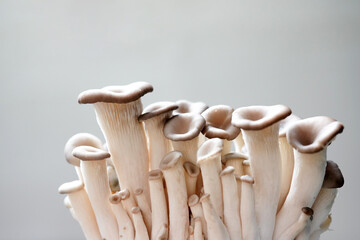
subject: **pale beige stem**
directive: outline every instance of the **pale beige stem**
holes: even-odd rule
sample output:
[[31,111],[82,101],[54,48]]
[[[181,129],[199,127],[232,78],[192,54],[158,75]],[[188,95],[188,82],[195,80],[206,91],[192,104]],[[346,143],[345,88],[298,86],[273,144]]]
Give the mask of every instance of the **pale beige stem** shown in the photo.
[[163,159],[160,164],[160,169],[162,170],[166,183],[167,191],[168,195],[169,209],[169,221],[170,225],[169,230],[169,240],[182,240],[187,239],[188,235],[189,217],[189,213],[187,203],[187,195],[186,186],[183,167],[181,163],[182,155],[180,152],[174,151],[166,155]]
[[198,148],[199,137],[198,136],[190,140],[184,141],[172,141],[172,144],[175,151],[178,151],[182,153],[183,155],[183,163],[187,161],[191,162],[195,164],[196,164],[196,155]]
[[224,169],[220,174],[222,186],[223,199],[224,209],[224,223],[228,231],[231,240],[241,240],[242,238],[240,214],[240,204],[237,183],[234,174],[234,168],[230,166]]
[[200,202],[199,201],[199,197],[195,194],[194,194],[190,196],[188,200],[188,204],[191,210],[192,215],[194,219],[200,219],[202,226],[202,230],[205,236],[205,240],[206,239],[208,238],[207,227],[206,221],[204,216],[203,209]]
[[167,240],[168,238],[168,231],[169,233],[168,225],[166,224],[164,224],[159,230],[155,238],[153,239],[158,240]]
[[200,201],[202,205],[204,216],[207,224],[208,238],[210,240],[230,240],[230,237],[228,232],[225,226],[212,205],[209,194],[206,194],[201,197]]
[[[151,207],[152,211],[151,214],[152,222],[151,239],[154,240],[159,238],[159,234],[166,225],[166,237],[168,237],[168,215],[167,204],[165,195],[161,170],[153,170],[149,172],[149,183],[151,202]],[[162,233],[161,236],[164,237]]]
[[240,132],[238,136],[233,140],[234,142],[235,148],[235,152],[242,153],[246,152],[244,150],[245,144],[242,133]]
[[199,218],[194,218],[194,240],[204,240],[204,238],[202,230],[202,222],[201,218],[197,217]]
[[196,193],[197,180],[200,172],[200,168],[198,166],[191,162],[185,162],[183,165],[184,169],[186,185],[187,189],[187,196],[191,196],[191,195]]
[[110,198],[110,202],[112,203],[112,207],[117,220],[119,231],[119,238],[122,240],[134,240],[135,233],[134,231],[134,227],[131,219],[124,208],[123,207],[121,203],[121,200],[118,194],[113,194]]
[[303,209],[302,207],[302,212],[297,221],[288,228],[281,234],[280,234],[279,238],[275,238],[277,239],[282,240],[290,240],[295,239],[296,236],[305,228],[308,223],[308,222],[313,214],[313,210],[312,209],[308,207],[304,207]]
[[126,210],[128,214],[132,219],[132,211],[131,213],[132,208],[137,206],[136,202],[135,201],[134,197],[131,197],[131,194],[129,190],[128,189],[124,189],[117,193],[125,210]]
[[142,215],[148,232],[150,235],[152,226],[151,220],[152,212],[151,214],[150,202],[149,204],[146,200],[146,196],[144,194],[142,189],[136,189],[134,192],[135,197],[137,204],[141,210]]
[[251,164],[250,160],[245,160],[241,163],[243,163],[244,174],[250,176],[252,176]]
[[149,236],[143,219],[141,211],[139,207],[135,207],[131,209],[134,226],[135,232],[135,240],[149,240]]

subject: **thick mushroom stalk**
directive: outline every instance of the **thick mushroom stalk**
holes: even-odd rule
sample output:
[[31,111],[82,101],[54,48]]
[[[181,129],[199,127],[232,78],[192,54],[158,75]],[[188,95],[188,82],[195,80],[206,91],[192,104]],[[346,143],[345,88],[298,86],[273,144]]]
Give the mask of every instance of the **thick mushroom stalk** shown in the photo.
[[117,239],[119,236],[119,232],[116,218],[110,205],[109,198],[111,194],[108,180],[106,162],[106,158],[110,158],[110,154],[100,149],[88,146],[78,146],[73,151],[73,155],[81,160],[80,164],[80,168],[83,175],[84,183],[86,185],[86,189],[97,220],[102,237],[108,239]]
[[203,183],[205,193],[210,194],[210,198],[212,205],[217,213],[221,220],[223,220],[223,204],[221,183],[220,178],[220,174],[222,170],[221,157],[223,146],[223,141],[218,138],[214,138],[206,141],[199,148],[197,156],[198,160],[198,165],[200,166]]
[[278,236],[291,225],[296,222],[301,213],[300,209],[304,206],[312,206],[322,186],[325,173],[326,163],[326,151],[327,147],[335,137],[335,136],[343,131],[343,126],[340,122],[328,117],[321,116],[319,117],[314,117],[297,121],[288,128],[286,133],[288,141],[294,148],[294,169],[290,189],[286,199],[276,218],[276,226],[274,236]]
[[240,213],[242,226],[242,235],[244,240],[260,240],[260,235],[258,226],[256,218],[255,207],[254,192],[253,190],[254,178],[247,175],[239,177],[242,183],[241,190],[242,188],[241,199],[241,206]]
[[104,135],[119,179],[121,189],[127,188],[132,192],[138,188],[142,188],[149,202],[148,181],[147,182],[148,165],[148,156],[146,139],[143,124],[138,122],[138,118],[142,112],[142,105],[140,97],[153,90],[153,88],[149,83],[143,82],[136,82],[131,84],[122,86],[112,86],[101,89],[88,90],[79,94],[78,101],[81,104],[94,104],[97,120]]
[[183,164],[184,170],[186,183],[187,189],[187,196],[190,196],[196,193],[197,181],[198,177],[200,173],[200,168],[196,165],[191,162],[186,162]]
[[271,239],[273,234],[275,223],[275,218],[280,195],[281,173],[281,159],[279,149],[278,137],[279,127],[279,121],[291,114],[291,110],[287,107],[282,105],[277,105],[273,106],[255,106],[239,108],[234,111],[232,120],[232,124],[242,129],[244,139],[248,152],[251,165],[252,175],[255,180],[254,188],[256,217],[259,225],[261,239],[266,240]]
[[236,127],[231,124],[232,116],[234,109],[231,107],[224,105],[217,105],[209,108],[204,111],[202,115],[206,121],[206,124],[202,132],[207,138],[218,138],[223,139],[224,143],[223,151],[222,152],[222,156],[230,152],[232,147],[232,141],[238,136],[240,132],[240,128]]
[[[151,239],[154,240],[158,237],[165,225],[167,231],[168,229],[168,216],[167,203],[165,195],[165,192],[163,184],[162,174],[161,170],[157,169],[149,172],[149,183],[151,202],[151,216],[152,222]],[[168,233],[166,230],[166,238]]]
[[79,180],[83,181],[83,179],[80,168],[80,159],[79,159],[74,156],[73,156],[72,152],[76,147],[81,146],[89,146],[101,149],[102,147],[102,143],[100,139],[93,135],[88,133],[79,133],[74,135],[66,142],[64,150],[65,156],[67,162],[74,166],[79,179]]
[[230,240],[230,237],[228,232],[225,226],[215,210],[210,200],[210,195],[208,194],[204,194],[200,199],[200,201],[202,205],[204,215],[207,225],[208,239],[211,240]]
[[236,152],[232,152],[223,156],[221,162],[226,166],[224,167],[228,167],[230,166],[234,168],[234,174],[242,176],[242,175],[246,175],[244,174],[244,170],[243,161],[248,159],[248,156],[244,154]]
[[171,141],[164,136],[163,128],[166,120],[171,117],[172,111],[178,108],[176,104],[172,102],[158,102],[150,105],[145,108],[142,114],[139,118],[139,121],[144,122],[147,135],[150,163],[151,169],[158,169],[160,162],[165,155],[172,150]]
[[293,171],[294,165],[294,155],[292,146],[288,142],[286,136],[286,131],[289,126],[294,122],[301,119],[293,114],[280,121],[279,138],[279,146],[281,158],[281,180],[280,199],[278,205],[278,212],[283,204],[285,200],[290,188]]
[[147,230],[150,235],[151,231],[151,227],[152,223],[151,222],[151,217],[152,215],[151,210],[150,203],[146,201],[146,198],[144,194],[142,189],[139,188],[134,191],[134,193],[137,204],[139,207],[141,211]]
[[169,240],[183,240],[188,238],[189,214],[187,203],[187,193],[184,172],[182,164],[182,153],[174,151],[167,154],[163,159],[160,164],[160,169],[162,170],[165,180],[167,189],[169,206],[169,221],[170,225],[169,230]]
[[188,204],[191,210],[192,216],[194,220],[196,219],[200,219],[201,221],[202,226],[202,230],[204,234],[206,239],[208,238],[207,230],[207,226],[202,207],[200,202],[199,201],[199,197],[195,194],[194,194],[190,196],[188,200]]
[[202,231],[202,223],[200,218],[194,218],[194,240],[204,240],[204,237]]
[[234,168],[230,166],[224,169],[220,174],[221,179],[223,196],[224,214],[224,223],[229,233],[231,240],[241,240],[242,238],[240,214],[240,203],[238,189],[237,184],[234,173]]
[[200,114],[187,113],[179,115],[173,117],[167,121],[164,127],[164,133],[167,139],[171,139],[174,150],[181,152],[183,155],[183,162],[188,161],[196,164],[196,155],[198,147],[199,135],[201,131],[205,125],[205,120]]
[[135,235],[134,231],[134,227],[131,219],[124,208],[123,207],[121,203],[121,200],[118,194],[112,194],[109,199],[112,204],[112,207],[118,223],[119,234],[119,238],[122,240],[134,240],[134,235]]
[[131,211],[134,224],[135,234],[135,240],[149,240],[149,236],[143,219],[141,211],[139,207],[133,207]]
[[85,235],[86,239],[93,240],[102,240],[102,239],[94,213],[90,202],[87,194],[84,188],[84,184],[79,180],[75,181],[62,184],[57,191],[61,194],[67,194],[71,203],[72,208],[74,211],[76,218],[80,225]]
[[299,235],[295,240],[304,240],[308,239],[315,232],[321,230],[321,225],[327,218],[330,212],[332,207],[338,191],[337,188],[341,188],[344,184],[344,179],[342,174],[338,166],[335,162],[331,161],[327,161],[326,171],[322,187],[312,207],[315,213],[313,218],[311,222]]

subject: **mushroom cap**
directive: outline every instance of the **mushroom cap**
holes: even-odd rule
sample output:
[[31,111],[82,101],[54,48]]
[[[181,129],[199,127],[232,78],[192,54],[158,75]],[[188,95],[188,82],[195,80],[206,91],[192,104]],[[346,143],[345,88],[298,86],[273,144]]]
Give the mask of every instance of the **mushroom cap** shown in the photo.
[[110,157],[110,154],[107,152],[101,149],[89,146],[77,146],[73,151],[73,156],[83,161],[89,161],[104,160]]
[[138,188],[134,191],[134,195],[138,195],[137,196],[142,194],[143,193],[143,189],[142,188]]
[[293,114],[290,115],[284,119],[283,119],[279,122],[280,124],[279,133],[279,137],[286,137],[286,131],[289,126],[293,123],[301,119],[301,118]]
[[275,123],[285,118],[291,114],[291,110],[287,106],[281,105],[274,105],[272,106],[256,106],[242,107],[237,109],[233,112],[232,119],[232,124],[235,126],[245,130],[260,130],[270,126]]
[[102,143],[100,139],[93,135],[88,133],[79,133],[74,135],[69,139],[65,145],[64,151],[67,162],[75,166],[80,166],[80,159],[79,159],[72,154],[73,151],[76,147],[81,146],[90,146],[101,149],[102,147]]
[[75,181],[68,182],[63,184],[58,188],[58,192],[61,194],[70,194],[78,191],[84,188],[84,184],[79,180],[75,180]]
[[144,109],[142,114],[139,116],[138,120],[140,121],[144,121],[163,114],[169,114],[169,116],[172,112],[174,110],[178,108],[178,106],[176,103],[165,101],[161,102],[158,102],[151,104]]
[[121,202],[121,199],[118,193],[114,193],[116,194],[112,194],[109,198],[109,201],[113,204],[117,204]]
[[225,163],[229,160],[237,160],[235,159],[242,160],[247,160],[248,158],[248,156],[244,154],[237,152],[231,152],[227,154],[225,154],[222,158],[222,160],[221,160],[223,164],[227,164]]
[[254,178],[252,176],[246,175],[244,175],[240,177],[240,179],[242,182],[251,183],[249,184],[254,184]]
[[174,114],[194,113],[200,114],[205,111],[208,107],[205,103],[201,102],[192,102],[185,100],[179,100],[175,103],[179,106],[174,112]]
[[114,103],[128,103],[134,101],[138,99],[147,93],[153,91],[152,85],[146,82],[135,82],[127,85],[117,86],[111,86],[105,87],[101,89],[91,89],[83,92],[79,94],[78,99],[79,104],[91,104],[99,102]]
[[309,216],[313,216],[314,212],[312,208],[308,207],[303,207],[302,210],[303,213]]
[[149,173],[149,178],[148,176],[149,181],[158,179],[162,179],[162,173],[160,169],[154,169],[156,170],[151,170]]
[[200,172],[200,168],[198,166],[191,162],[188,161],[184,163],[183,166],[187,174],[192,177],[196,177],[198,176]]
[[341,188],[344,184],[344,178],[341,171],[336,163],[332,161],[327,161],[327,163],[325,175],[323,183],[322,188]]
[[125,200],[129,198],[130,196],[130,191],[128,189],[124,189],[122,190],[117,193],[121,200]]
[[240,132],[240,128],[236,127],[231,124],[232,118],[232,114],[234,110],[232,107],[224,105],[217,105],[211,107],[207,109],[201,114],[204,118],[206,120],[206,124],[202,132],[207,138],[219,138],[223,139],[232,140],[238,136]]
[[286,133],[287,139],[290,145],[295,149],[300,152],[305,153],[315,153],[320,151],[329,145],[336,135],[342,132],[344,128],[343,124],[329,117],[323,116],[316,116],[318,117],[313,117],[296,121],[287,129]]
[[234,167],[230,166],[227,167],[221,171],[220,176],[220,177],[225,175],[234,173],[235,169]]
[[164,126],[164,133],[165,137],[173,141],[185,141],[190,140],[198,136],[205,125],[205,120],[200,114],[188,113],[184,113],[186,114],[182,114],[174,116],[167,121]]
[[173,167],[181,160],[183,156],[181,152],[177,151],[174,151],[167,153],[161,161],[159,167],[161,170],[165,170],[169,169]]
[[140,213],[140,208],[138,207],[133,207],[131,210],[132,214],[136,214]]
[[193,207],[195,205],[199,202],[199,198],[198,195],[194,194],[192,194],[188,199],[188,203],[189,207]]
[[217,138],[213,138],[204,142],[199,148],[197,154],[197,161],[199,162],[212,158],[217,155],[220,155],[223,149],[223,142],[221,139]]

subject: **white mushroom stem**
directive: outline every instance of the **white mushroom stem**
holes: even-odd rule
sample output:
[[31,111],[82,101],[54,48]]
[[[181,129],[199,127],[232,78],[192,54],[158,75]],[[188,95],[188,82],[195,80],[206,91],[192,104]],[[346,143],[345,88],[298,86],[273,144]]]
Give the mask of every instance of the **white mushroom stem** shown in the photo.
[[322,223],[319,230],[317,230],[311,234],[311,235],[309,239],[310,240],[318,240],[320,239],[320,235],[324,232],[328,230],[330,225],[332,221],[331,215],[328,215],[327,219]]
[[223,156],[231,152],[232,148],[232,140],[229,140],[223,139],[223,148],[222,153],[221,155]]
[[131,193],[138,188],[142,188],[147,199],[150,203],[147,176],[149,163],[148,158],[147,146],[143,124],[138,122],[138,117],[142,111],[141,99],[126,104],[105,103],[99,102],[94,104],[98,122],[105,137],[119,180],[121,189],[129,189]]
[[200,168],[198,166],[191,162],[185,162],[183,165],[184,169],[186,185],[187,189],[187,196],[191,196],[191,195],[196,193],[197,181],[200,172]]
[[301,208],[304,206],[312,206],[321,188],[325,174],[326,162],[326,147],[322,150],[315,153],[302,153],[294,149],[294,171],[289,192],[285,201],[276,218],[276,226],[274,234],[275,239],[290,226],[295,223],[301,214]]
[[235,152],[244,153],[243,149],[245,145],[245,144],[242,133],[240,132],[238,136],[233,140],[235,147]]
[[131,209],[134,226],[135,232],[135,240],[149,240],[149,236],[142,216],[141,211],[139,207],[135,207]]
[[302,211],[297,221],[288,228],[277,238],[275,239],[284,240],[290,240],[295,239],[295,238],[306,226],[313,213],[312,209],[307,207],[303,208],[302,207]]
[[187,161],[191,162],[195,164],[196,164],[197,160],[197,156],[196,156],[198,148],[199,138],[197,135],[196,137],[190,140],[184,141],[172,141],[172,143],[174,150],[181,152],[183,155],[183,163]]
[[281,180],[280,199],[278,205],[277,211],[279,211],[281,208],[285,200],[290,188],[293,171],[294,165],[294,155],[292,146],[287,142],[286,136],[283,136],[279,137],[279,146],[281,158]]
[[198,152],[198,165],[200,166],[203,183],[204,188],[204,192],[210,194],[210,199],[215,210],[220,218],[223,219],[223,204],[221,184],[220,177],[219,175],[222,170],[221,158],[222,146],[222,140],[218,138],[208,139],[199,149]]
[[132,208],[137,206],[136,202],[135,201],[134,197],[131,197],[131,194],[129,190],[128,189],[124,189],[117,193],[125,210],[126,210],[128,214],[132,219],[132,211],[131,213]]
[[168,225],[166,224],[164,224],[157,233],[156,237],[153,239],[158,240],[167,240],[168,238]]
[[321,230],[321,226],[323,222],[327,219],[332,207],[338,191],[336,188],[326,189],[328,188],[322,188],[319,193],[312,207],[315,213],[312,220],[307,228],[302,231],[296,239],[296,240],[309,239],[310,236],[315,232],[319,230]]
[[241,196],[241,209],[240,211],[242,227],[242,235],[244,240],[259,240],[260,236],[257,222],[256,218],[255,209],[254,191],[253,190],[254,178],[247,175],[243,176],[241,176],[242,185],[241,187],[242,191]]
[[74,166],[76,172],[78,177],[81,182],[84,182],[80,167],[78,166]]
[[[97,220],[102,237],[108,239],[117,239],[119,235],[119,232],[117,223],[116,218],[112,210],[109,200],[110,194],[110,189],[107,174],[106,159],[99,160],[81,161],[80,166],[87,192]],[[74,150],[81,148],[80,146]]]
[[244,175],[252,176],[251,164],[250,160],[245,160],[241,163],[243,164]]
[[276,213],[280,195],[281,173],[281,161],[278,142],[279,124],[278,122],[259,130],[242,130],[243,132],[245,143],[247,147],[251,164],[251,172],[255,180],[254,189],[256,215],[259,226],[261,239],[266,240],[271,239],[274,231]]
[[204,237],[202,231],[202,220],[199,218],[194,218],[194,240],[204,240]]
[[204,215],[207,225],[208,239],[211,240],[230,240],[230,237],[228,232],[225,226],[215,210],[210,200],[210,195],[208,194],[204,194],[200,199],[200,201],[202,205]]
[[146,199],[145,195],[143,194],[143,190],[139,188],[134,191],[134,193],[137,204],[141,210],[142,215],[147,229],[149,234],[151,233],[151,218],[152,214],[151,212],[150,203],[147,202]]
[[187,239],[191,240],[194,240],[194,227],[190,225],[189,228],[189,238]]
[[229,233],[231,240],[241,240],[242,238],[240,214],[240,204],[237,183],[234,174],[234,168],[230,166],[222,171],[220,175],[221,179],[222,187],[224,210],[224,223]]
[[70,196],[66,196],[64,199],[64,204],[66,208],[68,208],[72,216],[75,220],[77,220],[76,217],[75,213],[71,205],[71,203],[69,197]]
[[200,219],[202,226],[202,230],[204,234],[206,239],[208,238],[207,227],[206,221],[204,216],[203,209],[200,202],[199,201],[199,197],[195,194],[194,194],[190,196],[188,200],[188,204],[191,210],[192,215],[194,219]]
[[[89,199],[84,187],[83,183],[79,181],[72,182],[66,183],[59,187],[59,194],[68,194],[69,199],[71,203],[72,208],[74,211],[76,218],[80,225],[86,238],[90,240],[102,240],[102,239],[96,219]],[[73,189],[68,189],[72,187]]]
[[168,216],[167,203],[165,195],[162,176],[162,172],[159,170],[154,170],[149,172],[149,185],[151,200],[151,214],[152,222],[151,239],[153,240],[157,239],[160,231],[166,226],[168,226]]
[[110,198],[110,202],[112,203],[112,207],[117,220],[119,231],[119,238],[125,240],[134,240],[134,235],[135,235],[134,231],[134,227],[131,219],[124,208],[122,206],[120,197],[117,194],[113,194]]
[[182,164],[182,153],[174,151],[166,155],[163,159],[160,164],[160,169],[162,170],[166,183],[167,191],[168,195],[169,209],[169,221],[170,225],[169,230],[169,240],[183,240],[188,238],[189,214],[187,204],[187,193],[184,172]]

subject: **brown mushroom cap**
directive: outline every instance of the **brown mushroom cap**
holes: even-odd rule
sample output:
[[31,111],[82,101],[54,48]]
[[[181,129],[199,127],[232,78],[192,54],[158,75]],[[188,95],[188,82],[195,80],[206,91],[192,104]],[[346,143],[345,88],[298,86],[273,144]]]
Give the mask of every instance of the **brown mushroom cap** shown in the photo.
[[90,161],[103,160],[110,157],[110,154],[104,150],[89,146],[78,146],[80,147],[76,147],[73,151],[73,156],[81,160],[86,161]]
[[194,163],[190,162],[189,163],[188,161],[183,164],[184,169],[188,175],[192,177],[196,177],[198,176],[200,172],[200,168],[196,165]]
[[309,216],[313,216],[314,212],[312,208],[308,207],[303,207],[302,210],[303,213]]
[[165,123],[164,129],[164,133],[165,137],[171,140],[176,141],[185,141],[190,140],[198,136],[201,131],[205,125],[205,120],[200,114],[186,113],[184,114],[178,115],[171,118]]
[[183,156],[181,152],[177,151],[172,151],[164,156],[164,157],[161,161],[159,167],[162,170],[166,170],[173,167],[174,166],[180,161]]
[[240,128],[236,127],[231,124],[233,108],[225,105],[217,105],[211,107],[207,109],[201,114],[204,118],[206,120],[206,124],[202,132],[207,138],[219,138],[223,139],[232,140],[238,136],[240,132]]
[[84,184],[79,180],[74,180],[76,181],[68,182],[63,184],[58,188],[58,192],[61,194],[70,194],[78,191],[84,188]]
[[199,147],[197,154],[197,161],[199,162],[210,158],[216,155],[221,153],[223,149],[223,142],[221,139],[217,138],[213,138],[206,141]]
[[138,120],[140,121],[144,121],[163,114],[168,114],[170,115],[172,111],[178,108],[178,106],[176,103],[164,101],[162,102],[158,102],[151,104],[144,109],[142,114],[139,116]]
[[249,184],[254,184],[255,180],[254,182],[254,178],[248,175],[244,175],[240,177],[240,180],[244,182],[251,183]]
[[174,115],[177,114],[191,113],[195,113],[200,114],[205,111],[208,107],[205,103],[201,102],[192,102],[185,100],[179,100],[175,103],[180,107],[174,111]]
[[78,133],[73,136],[69,139],[65,145],[64,151],[67,162],[75,166],[80,166],[80,159],[79,159],[72,154],[73,151],[76,147],[81,146],[89,146],[101,149],[102,148],[102,144],[100,139],[93,135],[88,133]]
[[237,152],[231,152],[223,156],[221,161],[222,161],[223,164],[227,164],[225,163],[229,160],[239,159],[240,160],[244,160],[248,159],[248,156],[244,154]]
[[283,105],[274,105],[272,106],[252,106],[239,108],[234,111],[232,117],[232,124],[235,126],[245,130],[260,130],[270,126],[275,123],[285,118],[291,114],[291,109]]
[[279,135],[279,137],[286,137],[286,131],[289,126],[293,123],[301,119],[297,116],[293,114],[290,115],[284,119],[283,118],[280,122]]
[[341,188],[344,184],[344,178],[341,171],[336,163],[332,161],[327,161],[327,163],[325,175],[323,183],[322,188]]
[[163,178],[162,177],[162,173],[160,169],[154,169],[156,170],[151,170],[149,173],[149,178],[148,176],[149,181],[159,179]]
[[152,85],[146,82],[135,82],[127,85],[117,86],[111,86],[105,87],[101,89],[91,89],[83,92],[79,94],[78,99],[79,104],[90,104],[99,102],[114,103],[128,103],[134,101],[138,99],[147,93],[153,91]]
[[292,124],[287,130],[286,134],[288,142],[298,151],[304,153],[313,153],[321,151],[325,147],[330,144],[330,143],[335,136],[343,131],[344,127],[343,124],[329,117],[323,116],[318,116],[297,121]]

